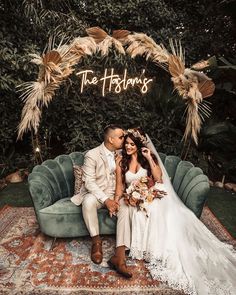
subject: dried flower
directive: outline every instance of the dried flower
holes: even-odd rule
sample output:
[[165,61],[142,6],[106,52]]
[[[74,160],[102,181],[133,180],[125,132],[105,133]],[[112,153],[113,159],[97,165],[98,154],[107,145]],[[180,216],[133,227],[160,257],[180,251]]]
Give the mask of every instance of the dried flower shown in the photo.
[[142,144],[146,146],[148,142],[147,143],[147,139],[146,136],[142,135],[137,128],[132,128],[134,129],[130,129],[126,130],[125,134],[127,135],[128,134],[132,134],[135,138],[139,138],[142,143]]
[[123,194],[125,204],[129,206],[137,207],[139,211],[140,210],[146,212],[146,216],[148,217],[148,206],[155,198],[159,198],[159,199],[163,198],[166,194],[166,192],[164,191],[159,190],[155,185],[155,183],[151,177],[141,177],[140,179],[132,181],[128,188],[126,189],[126,193]]

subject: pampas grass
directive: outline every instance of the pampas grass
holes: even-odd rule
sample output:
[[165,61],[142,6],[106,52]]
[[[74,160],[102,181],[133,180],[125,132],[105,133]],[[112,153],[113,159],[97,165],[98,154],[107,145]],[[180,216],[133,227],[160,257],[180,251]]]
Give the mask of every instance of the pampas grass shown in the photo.
[[33,130],[37,134],[43,106],[48,106],[60,85],[74,70],[74,66],[85,56],[94,54],[98,50],[102,56],[109,54],[109,48],[113,48],[121,54],[125,54],[125,51],[133,58],[140,55],[153,62],[167,71],[171,74],[175,89],[183,99],[187,105],[186,114],[186,129],[183,137],[185,142],[190,136],[197,145],[198,141],[198,136],[204,117],[209,117],[211,112],[209,105],[202,100],[210,96],[214,93],[215,87],[214,83],[204,74],[185,67],[185,53],[180,42],[170,40],[171,53],[161,44],[157,45],[153,39],[142,33],[136,33],[132,34],[126,30],[115,30],[111,37],[99,27],[93,27],[86,30],[88,37],[80,37],[76,38],[69,44],[63,44],[63,37],[58,45],[55,49],[55,37],[51,37],[47,46],[41,56],[35,54],[31,54],[32,59],[31,61],[39,66],[38,81],[23,83],[19,88],[22,93],[21,98],[25,104],[22,111],[21,121],[18,127],[18,139],[22,138],[23,134],[29,130]]
[[126,39],[123,42],[124,45],[128,45],[128,47],[126,51],[132,58],[136,57],[138,55],[145,55],[147,60],[149,59],[160,66],[165,68],[166,69],[165,65],[168,63],[169,55],[168,51],[166,49],[162,44],[158,45],[155,43],[153,39],[142,33],[135,33],[131,35],[128,35]]
[[184,99],[187,105],[186,127],[185,132],[183,136],[185,143],[190,136],[197,146],[198,143],[198,137],[204,117],[209,117],[211,112],[210,107],[206,104],[203,103],[203,99],[210,96],[214,93],[215,87],[214,83],[203,73],[198,72],[189,68],[185,68],[185,54],[183,49],[181,43],[176,41],[170,40],[170,45],[172,52],[168,60],[169,64],[169,71],[172,76],[171,80],[173,81],[174,87],[182,98]]
[[60,87],[61,83],[74,71],[74,67],[80,60],[84,56],[92,54],[97,51],[97,46],[93,39],[88,37],[77,38],[69,45],[66,44],[62,45],[62,40],[56,49],[54,48],[55,44],[55,38],[50,38],[49,43],[42,56],[35,54],[31,54],[32,59],[31,62],[37,64],[39,67],[38,80],[24,83],[19,86],[19,91],[22,92],[21,98],[25,104],[22,111],[21,121],[18,127],[18,139],[22,138],[23,134],[29,130],[34,130],[35,134],[37,134],[41,116],[43,106],[47,106],[52,100],[56,90]]

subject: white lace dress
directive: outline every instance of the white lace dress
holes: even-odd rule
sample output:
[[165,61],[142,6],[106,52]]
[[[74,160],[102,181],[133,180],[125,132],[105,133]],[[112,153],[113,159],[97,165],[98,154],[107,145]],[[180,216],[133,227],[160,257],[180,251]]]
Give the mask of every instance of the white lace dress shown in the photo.
[[[175,193],[171,184],[164,181],[164,184],[160,184],[160,189],[166,191],[168,195],[161,199],[155,199],[149,206],[149,218],[141,211],[133,210],[132,229],[132,237],[130,253],[131,257],[135,259],[146,259],[148,268],[152,277],[167,283],[171,287],[175,289],[182,290],[187,294],[210,295],[232,295],[236,294],[236,254],[232,246],[226,244],[218,240],[194,214],[194,213],[185,206]],[[147,171],[141,167],[137,173],[127,172],[125,176],[127,185],[133,181],[147,175]]]

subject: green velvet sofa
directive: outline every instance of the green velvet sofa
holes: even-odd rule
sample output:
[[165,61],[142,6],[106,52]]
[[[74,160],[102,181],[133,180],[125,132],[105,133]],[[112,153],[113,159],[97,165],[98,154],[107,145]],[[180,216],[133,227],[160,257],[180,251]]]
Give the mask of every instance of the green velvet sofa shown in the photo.
[[[29,185],[29,189],[33,202],[37,219],[39,223],[40,228],[43,233],[52,237],[59,238],[74,237],[85,236],[89,234],[83,219],[81,207],[73,204],[70,199],[73,195],[74,183],[73,165],[83,165],[84,154],[79,152],[74,152],[68,155],[61,155],[53,159],[47,160],[40,165],[34,167],[28,178]],[[159,153],[161,158],[172,181],[174,188],[178,195],[185,205],[193,211],[197,217],[200,217],[209,189],[209,184],[207,176],[203,174],[202,170],[191,163],[187,161],[183,161],[178,157]],[[106,208],[98,210],[100,234],[114,234],[116,230],[116,217],[110,218]]]

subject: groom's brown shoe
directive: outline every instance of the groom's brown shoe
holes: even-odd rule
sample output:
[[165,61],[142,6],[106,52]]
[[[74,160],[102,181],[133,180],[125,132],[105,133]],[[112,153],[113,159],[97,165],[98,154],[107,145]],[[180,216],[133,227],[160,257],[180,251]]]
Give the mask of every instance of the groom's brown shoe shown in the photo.
[[103,258],[102,245],[102,240],[98,240],[98,241],[92,243],[91,255],[91,259],[95,264],[99,264],[101,263]]
[[110,268],[116,270],[118,273],[127,278],[131,278],[132,276],[132,274],[128,269],[126,265],[125,259],[121,259],[118,257],[114,255],[115,256],[112,256],[108,262],[107,262]]

